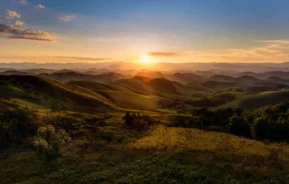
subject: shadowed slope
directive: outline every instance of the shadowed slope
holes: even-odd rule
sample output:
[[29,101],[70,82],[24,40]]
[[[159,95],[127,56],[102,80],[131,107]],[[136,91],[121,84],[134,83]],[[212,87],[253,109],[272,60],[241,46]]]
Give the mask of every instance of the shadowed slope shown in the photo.
[[0,84],[1,88],[0,97],[6,99],[19,99],[27,101],[41,106],[45,108],[51,108],[54,110],[87,110],[91,109],[103,111],[110,110],[114,108],[109,104],[96,97],[86,93],[71,86],[67,86],[57,82],[48,80],[33,76],[0,76]]

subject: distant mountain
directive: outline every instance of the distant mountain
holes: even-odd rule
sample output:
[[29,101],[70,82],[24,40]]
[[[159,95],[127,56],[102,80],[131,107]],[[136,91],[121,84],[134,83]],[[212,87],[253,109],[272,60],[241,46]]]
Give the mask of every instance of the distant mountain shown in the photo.
[[249,71],[244,71],[246,72],[242,72],[234,74],[235,77],[248,76],[258,77],[257,76],[257,74],[253,72]]
[[188,84],[192,82],[200,82],[204,79],[203,78],[202,76],[191,73],[175,73],[173,74],[169,74],[165,75],[165,78],[169,79],[169,80],[178,82],[184,84]]
[[255,77],[246,75],[247,76],[242,76],[235,78],[235,81],[238,82],[246,84],[250,84],[258,82],[262,81],[261,80],[256,78]]
[[71,71],[67,71],[63,72],[63,71],[61,72],[57,72],[50,74],[40,74],[41,77],[49,79],[54,80],[61,82],[76,81],[91,81],[104,82],[108,82],[121,79],[123,78],[127,78],[124,75],[112,72],[103,74],[96,75],[92,75],[84,74],[76,72]]
[[138,72],[134,75],[136,76],[140,76],[152,78],[164,78],[164,76],[161,72],[157,71],[142,70]]
[[110,70],[105,68],[100,69],[92,68],[91,69],[83,70],[81,70],[82,73],[92,75],[97,75],[105,73],[109,73],[113,71]]
[[235,82],[236,80],[235,78],[231,76],[221,75],[214,75],[205,80],[210,81],[225,82]]
[[42,73],[49,73],[47,74],[53,73],[58,71],[53,69],[48,69],[40,68],[38,69],[29,69],[19,70],[22,72],[30,73],[36,75],[38,75]]
[[214,75],[215,75],[215,73],[211,71],[196,71],[195,74],[196,74],[203,77],[210,77]]
[[258,74],[258,76],[262,77],[264,79],[275,76],[276,77],[278,77],[284,79],[289,79],[289,72],[279,71],[269,71],[271,72],[267,72]]
[[11,71],[15,70],[16,69],[10,68],[0,68],[0,72]]
[[186,88],[190,90],[204,92],[209,93],[214,91],[214,89],[211,89],[203,85],[201,84],[203,83],[196,82],[192,82],[188,84],[187,83]]
[[32,75],[32,74],[25,72],[14,70],[10,70],[0,73],[0,75]]
[[273,76],[268,78],[264,81],[273,83],[284,84],[289,85],[289,80],[287,79],[288,80],[284,79],[280,78],[280,77]]
[[203,87],[204,87],[215,90],[222,90],[235,87],[239,87],[239,84],[235,82],[228,82],[212,81],[208,81],[201,83]]
[[129,77],[124,75],[123,75],[119,73],[111,72],[107,73],[100,74],[95,76],[95,81],[104,82],[109,82],[118,80],[122,79],[126,79]]
[[178,94],[182,93],[177,89],[180,88],[184,88],[184,86],[176,82],[170,81],[166,79],[162,78],[154,78],[156,79],[152,79],[149,83],[149,86],[153,88],[154,90],[167,94]]
[[278,91],[289,87],[288,85],[275,83],[270,82],[266,82],[262,81],[263,82],[257,82],[255,83],[251,86],[246,89],[246,91],[251,92],[257,92],[274,91]]

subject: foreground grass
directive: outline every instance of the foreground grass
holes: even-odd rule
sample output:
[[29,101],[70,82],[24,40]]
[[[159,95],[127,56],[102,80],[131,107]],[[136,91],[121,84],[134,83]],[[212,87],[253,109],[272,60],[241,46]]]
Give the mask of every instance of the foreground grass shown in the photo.
[[[119,121],[119,114],[107,121],[107,125],[99,132],[100,139],[95,140],[86,145],[85,150],[81,149],[83,139],[75,140],[75,147],[62,158],[54,161],[47,161],[36,157],[34,153],[30,151],[21,151],[11,154],[2,154],[0,168],[1,183],[33,183],[69,183],[168,183],[270,183],[289,183],[288,165],[289,153],[289,146],[284,144],[266,144],[252,140],[245,139],[227,134],[212,132],[206,132],[194,129],[174,128],[169,128],[162,126],[158,126],[145,133],[139,133],[122,128],[116,121]],[[105,135],[109,132],[110,139],[104,141]],[[120,142],[113,139],[119,140],[119,137],[123,137]]]

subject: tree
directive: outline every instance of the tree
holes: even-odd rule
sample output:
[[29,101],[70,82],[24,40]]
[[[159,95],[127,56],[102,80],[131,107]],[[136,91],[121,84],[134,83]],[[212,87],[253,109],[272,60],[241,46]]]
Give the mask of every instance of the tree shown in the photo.
[[133,117],[132,116],[128,111],[123,118],[124,121],[127,126],[130,126],[132,124],[133,120]]
[[39,118],[38,113],[37,111],[26,108],[22,108],[17,106],[16,108],[10,109],[8,108],[4,110],[4,108],[0,114],[0,147],[5,147],[12,144],[20,144],[26,141],[26,139],[32,136],[36,135],[37,129],[39,125]]
[[234,114],[229,120],[229,125],[230,131],[231,133],[239,136],[250,137],[251,137],[251,129],[249,124],[245,121],[244,120],[242,117],[236,114]]
[[263,117],[259,117],[255,119],[254,124],[255,133],[257,137],[258,140],[262,140],[269,139],[272,137],[271,134],[270,126],[267,120]]

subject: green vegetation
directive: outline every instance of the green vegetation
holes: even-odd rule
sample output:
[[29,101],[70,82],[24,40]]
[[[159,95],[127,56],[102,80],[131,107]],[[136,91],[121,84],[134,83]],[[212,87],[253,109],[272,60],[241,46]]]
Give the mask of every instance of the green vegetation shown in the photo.
[[287,91],[256,93],[249,93],[239,88],[234,88],[209,94],[207,90],[203,92],[168,80],[139,77],[106,83],[99,83],[88,81],[72,81],[64,84],[33,76],[0,76],[0,91],[0,184],[24,183],[34,184],[39,183],[74,183],[200,183],[288,183],[289,161],[289,103],[279,103],[286,99]]

